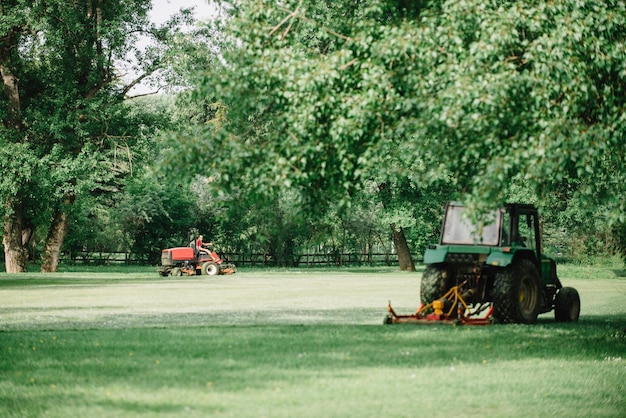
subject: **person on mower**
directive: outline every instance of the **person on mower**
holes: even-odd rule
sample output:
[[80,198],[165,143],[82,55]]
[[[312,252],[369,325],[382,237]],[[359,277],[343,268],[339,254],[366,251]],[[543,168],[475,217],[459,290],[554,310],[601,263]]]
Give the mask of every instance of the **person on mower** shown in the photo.
[[213,244],[211,243],[206,243],[206,245],[203,241],[203,235],[199,235],[196,241],[196,248],[198,252],[202,252],[211,255],[209,251],[206,247],[210,246]]

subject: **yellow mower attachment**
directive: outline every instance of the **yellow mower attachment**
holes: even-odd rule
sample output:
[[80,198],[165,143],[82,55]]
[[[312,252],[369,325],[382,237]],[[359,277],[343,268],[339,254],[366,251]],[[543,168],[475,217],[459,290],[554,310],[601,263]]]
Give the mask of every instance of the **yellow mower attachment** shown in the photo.
[[492,316],[493,308],[492,304],[482,304],[477,307],[471,307],[465,302],[464,297],[467,298],[471,295],[462,295],[459,286],[454,286],[442,297],[428,304],[422,304],[418,310],[413,314],[409,315],[399,315],[392,309],[390,301],[387,308],[388,313],[384,319],[383,324],[413,323],[418,324],[435,324],[470,325],[486,325],[493,324],[494,321]]

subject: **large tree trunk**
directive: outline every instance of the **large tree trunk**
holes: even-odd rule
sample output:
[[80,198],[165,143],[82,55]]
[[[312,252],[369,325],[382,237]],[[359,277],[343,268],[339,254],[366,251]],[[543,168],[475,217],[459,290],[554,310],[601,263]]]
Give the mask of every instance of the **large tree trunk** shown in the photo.
[[56,212],[49,229],[42,257],[41,273],[58,272],[58,266],[61,249],[69,227],[70,218],[69,207],[73,204],[74,198],[72,197],[66,197],[63,205]]
[[[6,116],[2,122],[5,128],[19,135],[21,128],[21,107],[19,85],[19,79],[13,72],[11,67],[12,61],[12,54],[17,48],[18,35],[23,29],[19,26],[6,28],[0,39],[0,77],[2,81],[2,89],[8,103]],[[26,253],[23,243],[22,231],[23,227],[23,208],[20,200],[13,197],[8,199],[6,203],[2,243],[3,241],[6,269],[6,273],[17,273],[26,271]],[[0,16],[4,19],[3,3],[0,3]]]
[[[11,68],[11,56],[13,52],[17,47],[18,34],[23,30],[20,26],[9,27],[7,32],[2,34],[3,36],[0,40],[0,75],[3,85],[3,90],[8,101],[8,113],[4,121],[4,125],[8,128],[19,132],[21,127],[21,108],[19,86],[19,79],[13,72]],[[4,11],[0,3],[0,16],[4,17]]]
[[10,198],[7,202],[6,207],[6,213],[4,221],[3,239],[2,240],[4,249],[6,273],[19,273],[27,271],[26,262],[26,251],[23,244],[22,234],[23,230],[22,207],[21,203],[17,203],[14,199]]
[[19,91],[17,78],[5,63],[6,58],[5,53],[0,51],[0,74],[3,81],[3,89],[5,94],[8,99],[8,115],[5,125],[11,129],[19,131],[21,126],[21,111]]
[[[390,226],[392,233],[392,238],[398,257],[399,267],[401,271],[415,271],[415,267],[402,227],[398,228],[396,227],[395,223],[391,223]],[[382,183],[378,185],[379,193],[383,195],[381,200],[384,208],[386,209],[386,202],[387,198],[386,195],[391,194],[387,183]]]
[[415,271],[415,266],[402,228],[397,229],[395,223],[390,225],[392,232],[393,240],[398,256],[399,266],[401,271]]

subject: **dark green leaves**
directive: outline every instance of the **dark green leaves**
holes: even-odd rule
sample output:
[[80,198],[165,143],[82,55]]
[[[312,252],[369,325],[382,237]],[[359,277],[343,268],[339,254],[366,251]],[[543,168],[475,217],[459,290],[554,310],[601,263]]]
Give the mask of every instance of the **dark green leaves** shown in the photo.
[[626,6],[620,2],[585,2],[568,0],[553,2],[458,1],[424,5],[411,13],[394,1],[352,2],[259,2],[238,4],[227,28],[233,42],[224,49],[225,67],[207,78],[202,91],[228,105],[228,121],[220,135],[207,134],[206,141],[218,143],[222,153],[229,156],[227,166],[215,166],[228,180],[255,178],[254,185],[264,190],[295,187],[313,200],[348,199],[354,186],[374,176],[404,176],[424,185],[448,176],[477,201],[489,205],[505,200],[513,186],[521,184],[545,199],[565,181],[578,185],[574,198],[587,199],[588,204],[608,203],[614,218],[619,218],[626,208],[609,194],[625,195],[626,174],[624,170],[626,57]]

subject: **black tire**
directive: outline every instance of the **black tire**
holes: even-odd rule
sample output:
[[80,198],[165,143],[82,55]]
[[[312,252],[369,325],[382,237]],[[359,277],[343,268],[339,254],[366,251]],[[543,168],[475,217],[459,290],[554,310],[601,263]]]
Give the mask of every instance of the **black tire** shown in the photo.
[[182,272],[180,268],[176,267],[175,267],[170,271],[170,275],[173,276],[179,277],[182,276]]
[[201,271],[203,276],[204,275],[208,275],[213,276],[219,274],[220,269],[218,265],[212,262],[205,262],[202,266]]
[[495,277],[493,303],[494,309],[493,316],[499,323],[518,323],[531,324],[536,322],[540,306],[541,295],[539,274],[534,264],[528,260],[522,260],[498,272]]
[[555,307],[554,311],[555,315],[555,320],[558,322],[578,322],[580,311],[580,298],[576,289],[569,287],[563,287],[557,292],[555,299]]
[[422,304],[428,304],[442,297],[452,287],[450,275],[444,264],[431,264],[426,267],[421,279],[420,292],[420,296]]

